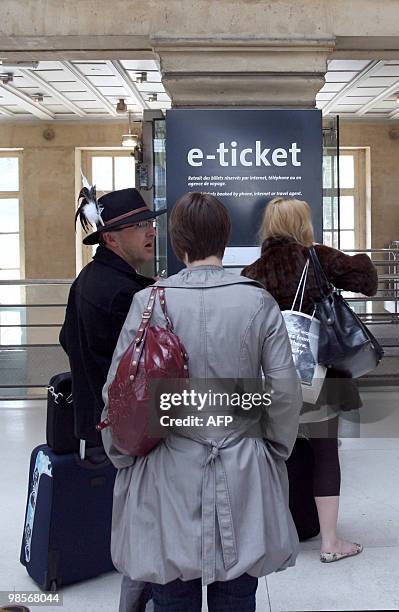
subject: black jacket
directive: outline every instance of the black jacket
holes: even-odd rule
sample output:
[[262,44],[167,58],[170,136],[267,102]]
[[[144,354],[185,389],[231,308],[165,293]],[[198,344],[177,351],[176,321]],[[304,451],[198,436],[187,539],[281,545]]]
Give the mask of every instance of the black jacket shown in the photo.
[[153,279],[140,275],[126,262],[107,248],[99,246],[93,260],[81,272],[72,285],[69,296],[65,321],[60,333],[60,342],[69,358],[72,375],[73,398],[75,414],[75,436],[100,444],[101,437],[94,428],[99,421],[103,407],[102,396],[102,388],[105,382],[115,346],[135,293],[152,284]]

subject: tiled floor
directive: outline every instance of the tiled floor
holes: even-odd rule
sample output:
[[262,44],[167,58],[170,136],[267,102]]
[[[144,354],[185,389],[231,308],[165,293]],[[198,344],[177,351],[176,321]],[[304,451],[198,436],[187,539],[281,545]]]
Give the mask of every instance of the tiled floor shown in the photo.
[[[296,567],[260,580],[257,599],[257,612],[282,612],[320,610],[394,610],[399,608],[399,411],[395,389],[368,392],[361,431],[364,437],[357,439],[343,436],[340,450],[343,482],[340,527],[343,536],[362,542],[365,547],[364,553],[358,557],[329,565],[322,565],[318,560],[318,539],[304,543]],[[0,528],[1,555],[0,560],[0,590],[38,590],[19,562],[20,539],[24,516],[29,459],[32,448],[44,440],[45,409],[43,403],[36,401],[24,406],[15,402],[4,403],[0,406],[1,428],[0,461],[1,465]],[[116,612],[120,579],[115,572],[90,581],[68,587],[63,590],[64,601],[63,612]],[[342,424],[342,433],[350,436],[352,424],[348,420]],[[384,418],[373,424],[378,408],[385,414]],[[61,608],[48,607],[55,612]]]

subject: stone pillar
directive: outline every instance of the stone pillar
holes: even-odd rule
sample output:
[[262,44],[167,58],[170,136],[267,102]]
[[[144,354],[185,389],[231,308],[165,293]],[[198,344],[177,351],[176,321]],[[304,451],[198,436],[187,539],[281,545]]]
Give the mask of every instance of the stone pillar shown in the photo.
[[212,39],[194,38],[186,39],[164,38],[152,38],[151,42],[154,50],[159,56],[164,86],[171,98],[174,107],[214,107],[311,108],[315,106],[315,96],[324,83],[324,76],[327,70],[327,60],[334,48],[334,38],[311,39],[307,38],[297,39]]

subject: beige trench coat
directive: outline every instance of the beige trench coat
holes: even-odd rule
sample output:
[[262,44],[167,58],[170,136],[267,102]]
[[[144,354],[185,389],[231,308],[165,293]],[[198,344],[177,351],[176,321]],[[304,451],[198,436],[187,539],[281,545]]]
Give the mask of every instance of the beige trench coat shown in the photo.
[[[103,430],[103,440],[107,453],[118,470],[115,484],[111,550],[114,563],[119,571],[133,579],[165,584],[177,578],[189,580],[201,577],[203,584],[234,579],[245,573],[258,577],[294,565],[298,547],[297,535],[288,506],[288,485],[285,461],[291,452],[297,433],[302,399],[285,327],[277,303],[259,284],[216,266],[202,266],[185,270],[156,284],[165,286],[168,311],[176,332],[188,351],[190,376],[201,379],[230,378],[260,378],[263,371],[273,386],[275,399],[261,418],[262,435],[257,438],[242,437],[245,425],[241,423],[224,437],[206,437],[194,433],[188,438],[173,432],[144,458],[119,455],[112,446],[109,429]],[[105,405],[102,417],[107,417],[107,390],[115,375],[119,360],[134,337],[151,290],[146,289],[136,294],[119,338],[103,393]],[[165,322],[158,302],[154,310],[153,323],[165,326]]]

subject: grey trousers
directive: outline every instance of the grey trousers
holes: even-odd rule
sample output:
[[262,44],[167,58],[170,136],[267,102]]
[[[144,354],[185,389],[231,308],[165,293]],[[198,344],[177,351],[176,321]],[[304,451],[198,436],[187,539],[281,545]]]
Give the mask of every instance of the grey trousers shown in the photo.
[[135,581],[126,576],[122,576],[121,589],[119,608],[119,612],[153,612],[154,608],[152,598],[150,601],[151,593],[151,584],[141,581]]

